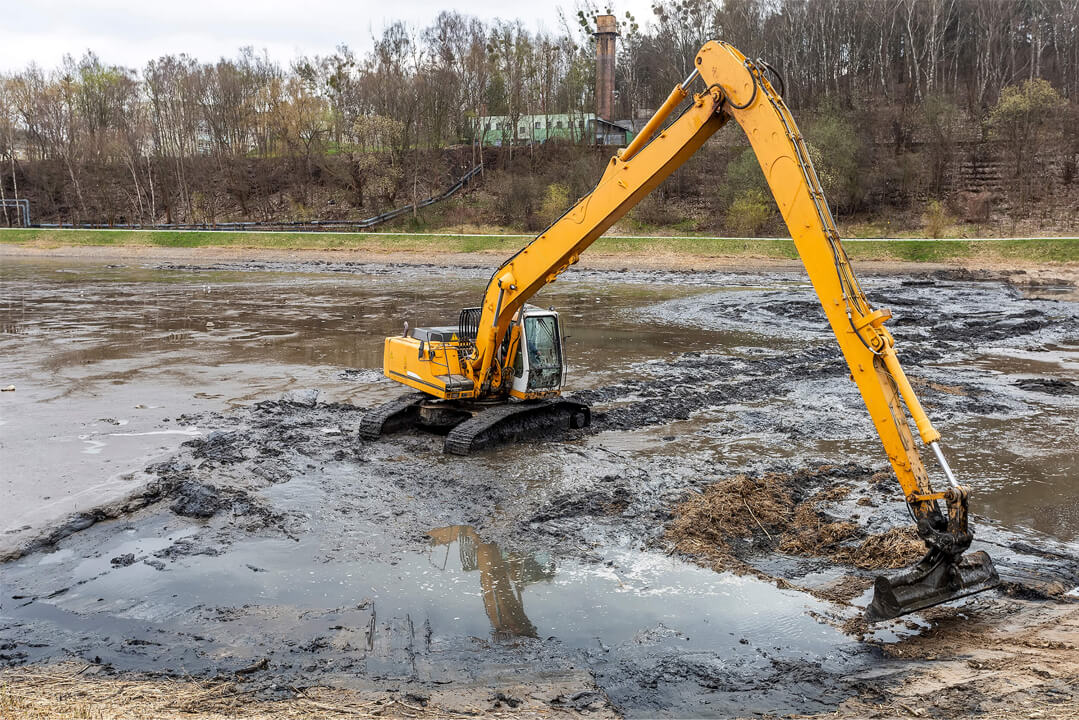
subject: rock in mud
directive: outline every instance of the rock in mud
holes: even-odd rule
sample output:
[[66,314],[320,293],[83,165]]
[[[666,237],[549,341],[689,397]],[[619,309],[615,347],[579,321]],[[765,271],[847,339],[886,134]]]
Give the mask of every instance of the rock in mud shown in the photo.
[[320,392],[318,389],[306,389],[302,390],[297,390],[284,393],[281,399],[282,403],[294,404],[309,407],[314,407],[317,403],[317,399]]
[[231,505],[231,501],[223,498],[220,492],[216,489],[191,480],[181,482],[174,490],[175,500],[170,506],[170,510],[180,516],[205,519],[213,516],[223,509]]
[[[154,553],[154,557],[163,560],[174,560],[181,557],[198,555],[215,556],[221,555],[223,551],[218,548],[201,544],[189,539],[182,539],[169,546]],[[159,570],[164,568],[164,564],[159,561],[157,565],[150,560],[146,563]]]
[[[621,484],[613,484],[590,491],[558,494],[545,504],[541,510],[530,518],[530,522],[539,523],[565,518],[588,516],[613,515],[621,513],[630,503],[632,497],[628,488]],[[608,475],[601,481],[613,483],[617,482],[617,478]]]
[[231,464],[241,462],[246,459],[242,452],[245,439],[237,432],[229,432],[215,431],[206,438],[187,441],[184,445],[194,448],[193,457],[225,464]]
[[1079,395],[1079,385],[1073,382],[1056,378],[1033,378],[1019,380],[1016,384],[1018,388],[1031,392],[1038,392],[1050,395]]
[[116,567],[126,567],[135,563],[136,559],[134,553],[127,553],[111,558],[110,564]]

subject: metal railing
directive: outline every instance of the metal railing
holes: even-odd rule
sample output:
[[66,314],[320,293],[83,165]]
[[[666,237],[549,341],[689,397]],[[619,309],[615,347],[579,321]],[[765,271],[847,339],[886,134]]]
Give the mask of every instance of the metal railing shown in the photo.
[[21,217],[23,227],[31,227],[30,207],[28,199],[4,199],[0,201],[0,207],[5,208],[14,208],[17,217]]

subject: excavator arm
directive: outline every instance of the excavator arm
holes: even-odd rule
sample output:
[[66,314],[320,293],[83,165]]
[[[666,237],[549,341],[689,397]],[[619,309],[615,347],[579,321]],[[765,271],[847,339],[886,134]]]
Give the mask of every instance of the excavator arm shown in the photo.
[[[992,587],[998,582],[989,557],[981,552],[961,557],[973,540],[967,521],[967,490],[957,482],[939,446],[940,436],[927,417],[896,356],[894,339],[884,325],[891,312],[871,307],[846,256],[804,140],[782,98],[765,74],[766,63],[753,63],[726,42],[709,42],[697,53],[695,71],[671,92],[666,102],[629,146],[612,157],[597,187],[544,232],[496,270],[485,293],[474,350],[465,363],[478,392],[489,390],[505,360],[498,355],[515,314],[532,295],[577,261],[581,252],[683,163],[728,120],[734,119],[745,131],[883,445],[928,552],[919,565],[896,578],[878,578],[875,598],[868,614],[876,619],[894,616]],[[949,486],[935,493],[911,432],[907,410],[924,444],[932,449]],[[697,76],[706,86],[673,122],[663,128],[664,122],[687,97]],[[947,514],[940,512],[940,500],[946,504]]]
[[[581,253],[690,157],[713,134],[728,121],[729,116],[717,111],[722,97],[707,94],[696,97],[684,114],[630,161],[633,144],[618,157],[612,158],[597,186],[540,235],[501,265],[494,273],[484,295],[474,352],[467,362],[478,391],[488,387],[502,360],[498,353],[515,313],[537,292],[578,260]],[[688,95],[688,89],[696,77],[696,73],[673,90],[669,98],[637,138],[641,139],[655,130]]]

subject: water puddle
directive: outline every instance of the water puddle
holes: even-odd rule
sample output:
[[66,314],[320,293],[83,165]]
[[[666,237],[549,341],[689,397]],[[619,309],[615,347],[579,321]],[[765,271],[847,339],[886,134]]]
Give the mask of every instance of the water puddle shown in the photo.
[[[348,559],[326,555],[326,538],[313,533],[298,540],[264,539],[245,542],[220,554],[198,544],[197,528],[158,519],[109,535],[97,526],[100,544],[92,557],[81,558],[67,549],[46,556],[49,575],[42,577],[43,560],[22,561],[6,570],[3,623],[18,623],[30,648],[43,637],[122,669],[185,667],[190,672],[209,671],[262,656],[296,660],[309,667],[362,661],[368,673],[423,679],[461,677],[463,659],[472,657],[479,641],[496,657],[498,647],[545,665],[583,665],[610,683],[611,698],[632,699],[629,689],[619,689],[617,678],[665,658],[671,688],[688,681],[699,696],[704,666],[712,682],[760,684],[780,664],[802,663],[835,674],[866,660],[854,641],[809,614],[829,610],[825,602],[748,577],[720,574],[657,553],[613,546],[594,562],[502,547],[463,524],[430,529],[425,550],[395,555],[396,559]],[[778,704],[790,702],[786,690],[775,689]],[[36,600],[10,601],[37,592]],[[195,540],[199,554],[186,555]]]

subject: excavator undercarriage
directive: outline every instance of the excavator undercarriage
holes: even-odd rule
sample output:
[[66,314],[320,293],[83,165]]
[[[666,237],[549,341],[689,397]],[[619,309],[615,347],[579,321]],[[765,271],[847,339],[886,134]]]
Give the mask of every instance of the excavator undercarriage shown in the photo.
[[559,397],[513,403],[497,402],[476,402],[453,400],[434,400],[424,393],[410,393],[374,409],[365,415],[360,424],[360,437],[372,441],[386,434],[413,427],[445,434],[444,453],[465,455],[503,443],[524,439],[535,439],[563,429],[582,429],[590,424],[592,414],[588,405]]

